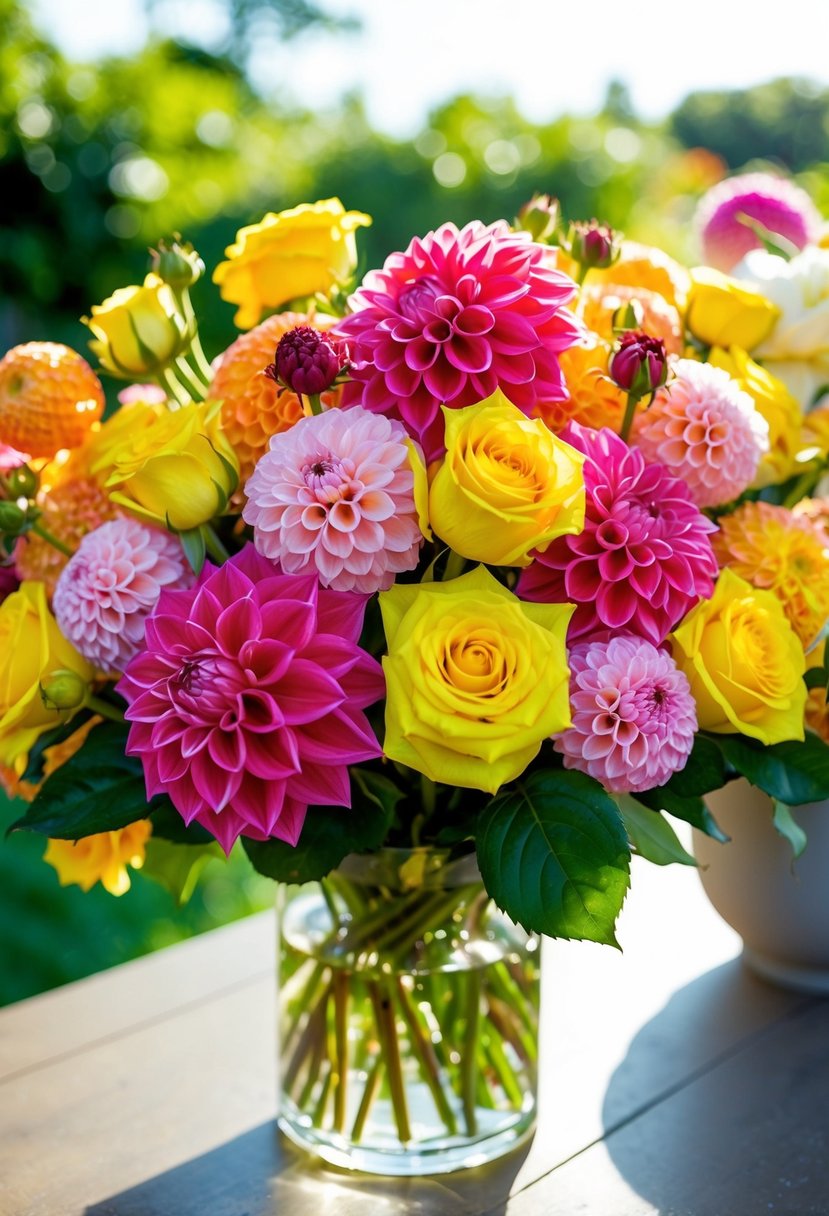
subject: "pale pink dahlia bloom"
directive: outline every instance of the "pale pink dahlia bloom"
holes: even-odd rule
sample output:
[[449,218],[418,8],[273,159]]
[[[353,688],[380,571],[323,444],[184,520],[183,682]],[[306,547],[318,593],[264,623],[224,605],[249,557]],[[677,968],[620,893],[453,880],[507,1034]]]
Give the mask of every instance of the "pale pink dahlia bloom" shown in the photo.
[[381,749],[363,711],[384,694],[381,666],[359,647],[366,597],[321,589],[317,577],[280,574],[249,545],[218,569],[206,565],[198,585],[186,591],[165,591],[146,625],[145,649],[132,660],[117,687],[129,704],[125,717],[132,723],[126,752],[142,759],[148,797],[166,793],[187,824],[197,821],[216,837],[226,853],[241,834],[259,841],[275,837],[296,845],[309,805],[351,806],[348,765],[380,757]]
[[559,437],[585,454],[584,473],[586,496],[585,526],[581,534],[558,537],[544,551],[535,551],[532,563],[521,574],[516,591],[522,598],[541,602],[569,602],[577,604],[568,635],[571,641],[609,629],[639,635],[658,645],[693,605],[712,594],[718,567],[709,536],[717,527],[698,510],[685,484],[660,463],[648,463],[640,450],[630,447],[615,433],[606,428],[596,431],[571,422]]
[[155,607],[163,588],[188,585],[193,580],[179,541],[168,532],[122,517],[102,524],[86,535],[60,575],[53,598],[53,610],[61,631],[84,657],[106,672],[122,671],[143,643],[145,619]]
[[396,574],[416,567],[423,538],[414,501],[414,479],[403,426],[357,407],[347,411],[336,409],[301,419],[288,431],[274,435],[246,485],[245,521],[254,527],[254,546],[264,556],[280,564],[284,573],[318,575],[322,584],[338,591],[357,591],[369,594],[390,587]]
[[713,507],[732,501],[752,483],[762,458],[769,451],[769,430],[767,422],[755,407],[753,399],[725,371],[710,364],[682,359],[673,364],[674,380],[657,392],[650,407],[639,415],[634,423],[633,440],[649,461],[660,461],[686,483],[695,502],[701,507]]
[[527,232],[513,232],[503,220],[487,226],[476,220],[459,230],[450,222],[422,238],[414,238],[406,251],[390,254],[381,270],[370,272],[350,302],[353,312],[338,324],[337,332],[347,339],[352,380],[343,387],[343,406],[362,404],[366,409],[401,419],[410,434],[421,442],[429,462],[444,452],[442,403],[458,409],[488,398],[498,388],[528,416],[538,403],[565,400],[568,394],[556,355],[579,340],[580,328],[574,317],[563,306],[575,295],[574,281],[551,265],[550,249],[533,242]]
[[809,195],[790,180],[763,172],[755,172],[726,179],[713,187],[700,200],[695,217],[705,261],[724,272],[730,271],[750,250],[761,248],[761,242],[749,226],[739,220],[741,215],[747,216],[772,233],[781,236],[799,249],[816,240],[822,226],[821,217]]
[[696,709],[687,679],[667,653],[641,638],[622,636],[603,642],[591,642],[573,647],[570,652],[570,701],[573,725],[555,738],[554,748],[563,755],[565,768],[583,771],[602,783],[609,791],[620,793],[645,791],[664,784],[672,774],[684,768],[692,747],[697,726]]

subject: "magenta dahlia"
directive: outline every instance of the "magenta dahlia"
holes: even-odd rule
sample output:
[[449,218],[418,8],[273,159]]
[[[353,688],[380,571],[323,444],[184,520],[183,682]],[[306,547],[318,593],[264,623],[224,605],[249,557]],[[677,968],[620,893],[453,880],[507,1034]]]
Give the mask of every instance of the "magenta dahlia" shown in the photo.
[[712,187],[700,200],[695,217],[705,261],[724,272],[729,272],[750,250],[761,248],[762,242],[745,219],[754,221],[773,234],[781,236],[799,249],[816,240],[822,226],[820,214],[808,194],[788,179],[762,172],[753,172],[726,179]]
[[521,573],[516,592],[525,599],[546,602],[569,602],[577,604],[568,635],[571,641],[609,629],[639,635],[658,645],[693,605],[712,594],[718,568],[709,536],[716,526],[701,513],[685,484],[658,462],[648,463],[639,449],[631,448],[615,433],[606,428],[596,431],[571,422],[559,437],[585,454],[584,473],[586,496],[585,526],[581,534],[558,537]]
[[84,657],[106,672],[122,671],[143,643],[145,619],[155,607],[163,588],[188,585],[193,580],[179,541],[169,532],[123,517],[101,524],[83,538],[76,552],[63,569],[54,592],[53,610],[61,631]]
[[691,751],[697,726],[696,709],[687,679],[668,654],[640,637],[620,636],[601,642],[594,641],[573,646],[570,651],[570,688],[571,726],[555,738],[554,748],[563,755],[565,767],[585,772],[602,783],[610,791],[620,793],[645,791],[664,784],[673,773],[683,769]]
[[253,526],[256,551],[279,564],[286,574],[316,573],[323,585],[341,591],[354,590],[368,594],[391,587],[397,573],[415,568],[423,540],[414,499],[414,480],[405,430],[399,423],[356,407],[347,411],[336,409],[297,421],[291,429],[271,437],[269,451],[260,458],[244,490],[248,498],[242,515]]
[[249,545],[218,569],[207,565],[198,585],[185,591],[164,591],[155,612],[146,621],[145,648],[131,662],[117,688],[129,703],[125,717],[132,723],[126,752],[142,759],[148,796],[167,794],[187,824],[195,820],[213,834],[227,853],[240,834],[261,841],[273,836],[296,845],[309,805],[350,806],[349,764],[380,757],[382,751],[363,711],[384,694],[381,666],[358,645],[366,597],[320,589],[317,577],[280,574]]
[[487,226],[476,220],[459,231],[451,222],[412,242],[406,251],[390,254],[381,270],[369,273],[350,302],[353,311],[337,327],[349,346],[351,381],[344,386],[343,406],[362,404],[366,409],[402,420],[408,432],[422,443],[428,462],[443,453],[443,403],[458,409],[488,398],[498,388],[528,416],[537,403],[564,400],[568,396],[557,355],[580,338],[579,324],[564,307],[576,291],[572,279],[552,267],[550,250],[533,242],[527,232],[513,232],[503,220]]

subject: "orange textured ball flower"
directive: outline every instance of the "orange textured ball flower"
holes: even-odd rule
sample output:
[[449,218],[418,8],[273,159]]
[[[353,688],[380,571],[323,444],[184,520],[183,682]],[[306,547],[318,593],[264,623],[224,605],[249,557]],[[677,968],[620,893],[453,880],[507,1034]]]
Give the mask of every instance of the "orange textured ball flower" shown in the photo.
[[4,442],[33,457],[52,457],[59,450],[79,446],[104,412],[104,394],[99,379],[86,361],[77,353],[64,345],[48,342],[30,342],[12,348],[0,361],[0,432]]
[[559,354],[559,361],[569,393],[568,400],[552,402],[539,402],[533,415],[542,419],[553,432],[560,432],[571,420],[595,429],[606,427],[618,432],[625,411],[626,395],[608,376],[609,349],[605,343],[573,346]]

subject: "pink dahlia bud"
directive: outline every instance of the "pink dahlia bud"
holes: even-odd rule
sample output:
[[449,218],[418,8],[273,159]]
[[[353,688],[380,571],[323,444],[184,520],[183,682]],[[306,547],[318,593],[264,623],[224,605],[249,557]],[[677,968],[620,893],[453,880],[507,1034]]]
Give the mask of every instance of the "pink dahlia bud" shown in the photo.
[[528,232],[535,242],[544,243],[554,236],[559,221],[560,211],[559,201],[548,194],[536,194],[519,209],[516,222],[516,229]]
[[706,262],[727,274],[751,249],[761,248],[763,243],[754,226],[800,249],[817,240],[822,224],[820,214],[808,194],[790,180],[767,173],[759,172],[739,175],[720,182],[705,194],[698,205],[695,220]]
[[667,356],[664,341],[639,331],[626,331],[621,336],[618,346],[609,363],[609,373],[614,382],[631,396],[638,399],[651,393],[666,383],[668,371]]
[[276,348],[275,362],[264,370],[271,378],[280,382],[298,395],[317,396],[333,385],[344,365],[344,352],[341,344],[322,332],[309,326],[297,326],[283,335]]
[[186,587],[192,580],[179,542],[169,533],[140,523],[130,518],[120,518],[104,524],[87,534],[61,574],[53,599],[53,608],[60,630],[82,655],[104,671],[122,671],[143,644],[145,619],[154,608],[164,587]]
[[618,237],[610,227],[592,218],[589,222],[575,221],[570,226],[567,242],[570,255],[585,271],[591,269],[606,269],[618,259],[620,252],[620,243]]

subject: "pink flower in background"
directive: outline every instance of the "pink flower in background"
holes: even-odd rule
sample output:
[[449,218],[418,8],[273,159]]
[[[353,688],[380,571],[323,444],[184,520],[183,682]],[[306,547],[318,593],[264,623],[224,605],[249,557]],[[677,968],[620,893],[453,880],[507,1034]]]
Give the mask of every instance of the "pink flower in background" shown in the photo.
[[666,652],[639,638],[622,636],[606,641],[575,645],[570,652],[570,700],[573,725],[555,738],[555,749],[564,756],[564,767],[588,773],[612,792],[639,792],[662,785],[687,763],[697,727],[696,708],[687,679]]
[[154,608],[164,587],[187,586],[193,580],[179,541],[168,532],[123,517],[103,524],[86,535],[60,575],[53,598],[53,609],[61,630],[83,656],[105,672],[122,671],[143,643],[145,618]]
[[670,385],[659,390],[649,408],[634,420],[633,440],[648,461],[660,461],[687,485],[694,501],[701,507],[717,506],[732,501],[752,483],[761,460],[769,449],[769,430],[767,422],[755,407],[753,400],[722,368],[682,358],[673,364],[674,378]]
[[167,394],[160,386],[152,383],[144,384],[131,384],[120,391],[116,396],[121,405],[131,404],[137,401],[146,404],[164,404],[167,399]]
[[245,488],[248,499],[242,516],[254,529],[254,543],[259,553],[280,564],[284,573],[313,574],[333,590],[371,593],[391,586],[396,573],[416,568],[423,539],[414,500],[414,481],[405,431],[400,424],[357,407],[347,411],[336,409],[300,420],[288,431],[272,436],[269,451],[261,457]]
[[126,752],[142,759],[148,797],[165,792],[187,823],[200,822],[228,852],[240,834],[259,841],[274,837],[296,844],[309,804],[350,806],[349,765],[381,756],[381,749],[362,710],[383,696],[384,682],[380,665],[358,646],[366,597],[320,589],[317,577],[280,574],[249,545],[218,569],[206,565],[198,585],[186,591],[165,591],[146,625],[145,649],[132,660],[117,688],[130,704],[125,716],[132,723]]
[[348,340],[352,379],[343,389],[343,406],[361,404],[368,410],[401,419],[410,435],[421,441],[428,462],[440,456],[443,450],[442,402],[458,409],[486,399],[498,388],[528,416],[537,403],[564,400],[568,395],[556,355],[579,340],[579,325],[564,307],[576,292],[572,279],[552,267],[550,251],[501,221],[487,226],[476,220],[459,230],[450,222],[422,238],[415,238],[406,251],[389,255],[382,270],[369,273],[350,302],[353,312],[338,324],[338,332]]
[[717,528],[696,507],[685,484],[660,463],[647,463],[641,451],[631,447],[606,427],[598,432],[571,422],[559,437],[586,455],[584,470],[586,497],[585,529],[579,534],[558,537],[521,573],[516,592],[524,599],[545,602],[569,602],[577,604],[568,635],[570,642],[601,630],[625,630],[660,644],[674,626],[699,599],[711,596],[718,569],[709,536]]
[[760,239],[739,217],[743,215],[757,222],[771,233],[782,237],[799,249],[816,240],[822,226],[821,217],[809,195],[791,181],[771,174],[758,172],[734,176],[715,185],[700,200],[695,217],[705,261],[724,272],[728,272],[751,250],[763,247]]
[[21,453],[7,444],[0,442],[0,473],[5,473],[14,469],[27,462],[31,458],[27,454]]

